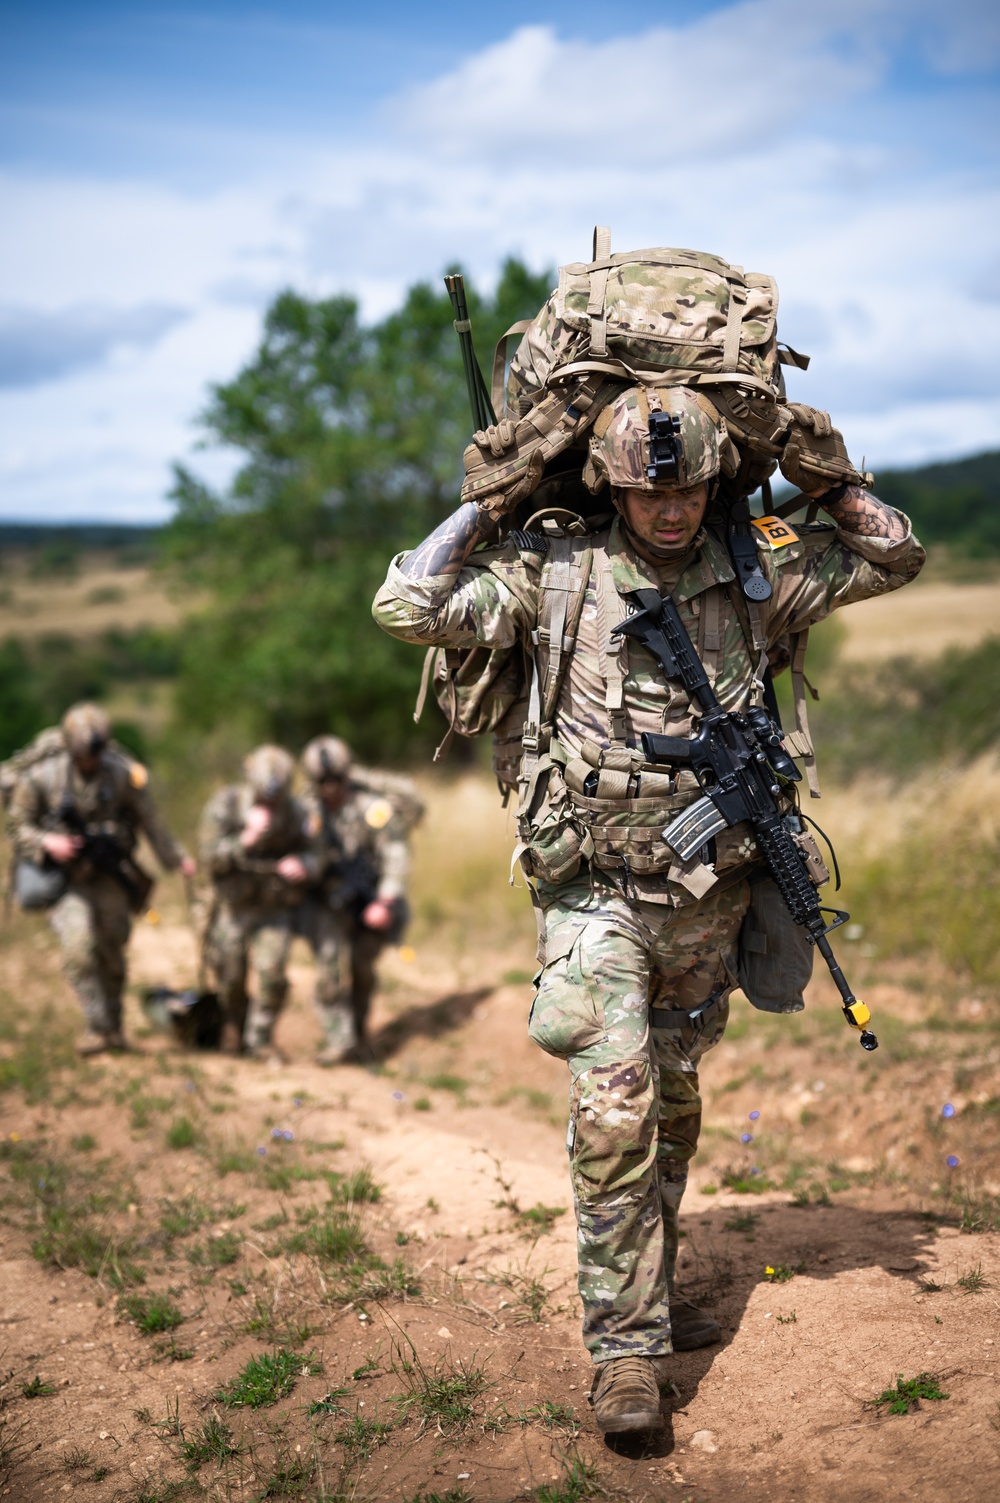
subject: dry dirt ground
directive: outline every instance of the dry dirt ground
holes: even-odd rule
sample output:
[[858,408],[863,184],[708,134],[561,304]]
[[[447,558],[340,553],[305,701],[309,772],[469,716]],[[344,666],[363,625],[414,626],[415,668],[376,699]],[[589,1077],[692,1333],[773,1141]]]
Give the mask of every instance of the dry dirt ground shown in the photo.
[[[134,1054],[80,1065],[70,1054],[76,1019],[44,924],[16,917],[4,929],[0,1136],[2,1217],[0,1498],[162,1503],[181,1498],[573,1503],[586,1497],[640,1500],[938,1500],[973,1503],[996,1497],[1000,1466],[999,1032],[990,1003],[958,994],[946,976],[874,973],[855,943],[850,964],[876,1010],[884,1046],[866,1057],[846,1030],[821,978],[801,1019],[767,1019],[738,1000],[731,1033],[705,1066],[706,1130],[683,1215],[685,1288],[723,1323],[722,1345],[669,1359],[661,1430],[646,1446],[603,1444],[591,1423],[574,1285],[574,1238],[563,1147],[565,1071],[525,1039],[532,948],[526,907],[496,925],[502,944],[456,948],[445,925],[417,925],[414,951],[387,955],[375,1026],[378,1067],[315,1068],[308,957],[295,953],[292,1002],[279,1032],[292,1063],[278,1068],[184,1053],[145,1026],[134,994],[129,1001]],[[194,949],[177,892],[167,883],[158,924],[139,924],[132,948],[134,983],[190,984]],[[898,1381],[931,1374],[940,1394],[899,1415],[872,1401]]]

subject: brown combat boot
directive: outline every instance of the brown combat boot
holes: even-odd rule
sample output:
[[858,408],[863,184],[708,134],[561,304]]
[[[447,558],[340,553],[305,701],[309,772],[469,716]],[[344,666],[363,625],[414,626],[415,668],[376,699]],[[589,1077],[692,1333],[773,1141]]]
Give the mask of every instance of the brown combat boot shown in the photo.
[[88,1028],[79,1038],[76,1043],[76,1053],[82,1058],[91,1057],[108,1050],[110,1046],[109,1035]]
[[600,1364],[591,1389],[590,1400],[598,1428],[606,1434],[648,1431],[656,1428],[660,1422],[659,1387],[653,1358],[639,1356],[625,1356]]
[[222,1024],[219,1047],[221,1053],[231,1056],[239,1056],[242,1052],[242,1029],[239,1023],[231,1019],[227,1019]]
[[722,1333],[719,1323],[689,1301],[671,1295],[669,1299],[672,1344],[675,1351],[682,1352],[709,1346],[721,1341]]

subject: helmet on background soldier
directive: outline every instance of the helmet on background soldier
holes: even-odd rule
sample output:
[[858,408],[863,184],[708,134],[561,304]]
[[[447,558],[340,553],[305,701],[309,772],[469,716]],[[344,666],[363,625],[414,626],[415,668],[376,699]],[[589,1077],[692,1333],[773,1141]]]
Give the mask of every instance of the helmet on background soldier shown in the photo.
[[243,765],[246,780],[256,798],[271,803],[289,792],[294,774],[294,761],[290,754],[282,748],[275,745],[266,744],[256,748],[245,757]]
[[61,722],[62,735],[67,749],[74,758],[95,758],[109,743],[111,736],[111,727],[107,714],[98,706],[89,702],[83,702],[70,707],[65,713]]
[[590,489],[596,493],[608,482],[612,488],[651,491],[667,485],[684,490],[712,480],[720,470],[720,440],[718,427],[689,389],[682,387],[652,388],[637,385],[621,392],[599,415],[590,434],[589,457],[582,476]]
[[307,746],[302,755],[303,769],[312,783],[320,783],[328,779],[345,780],[349,775],[353,762],[351,750],[341,738],[327,735],[314,738]]

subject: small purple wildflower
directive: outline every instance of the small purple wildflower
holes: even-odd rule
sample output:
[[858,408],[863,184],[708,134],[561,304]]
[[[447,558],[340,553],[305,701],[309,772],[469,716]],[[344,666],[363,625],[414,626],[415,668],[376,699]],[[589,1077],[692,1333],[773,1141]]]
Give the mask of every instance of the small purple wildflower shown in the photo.
[[292,1103],[294,1107],[299,1108],[303,1105],[303,1098],[297,1096],[292,1098]]
[[748,1144],[753,1141],[753,1135],[747,1132],[743,1132],[740,1137],[740,1141],[744,1144]]
[[948,1156],[946,1161],[949,1168],[953,1169],[959,1166],[960,1162],[961,1162],[959,1156],[953,1154]]
[[256,1150],[257,1155],[263,1157],[267,1155],[267,1150],[265,1146],[259,1146]]
[[954,1117],[956,1113],[956,1109],[952,1103],[948,1102],[943,1105],[942,1110],[942,1116],[947,1119],[950,1119]]
[[283,1130],[279,1127],[272,1127],[271,1134],[272,1139],[277,1140],[283,1139]]
[[760,1116],[760,1111],[754,1108],[748,1115],[750,1121],[757,1121]]
[[287,1142],[290,1142],[294,1140],[294,1132],[290,1129],[284,1129],[281,1134],[282,1139]]
[[391,1099],[401,1102],[406,1099],[403,1092],[396,1090],[391,1093]]

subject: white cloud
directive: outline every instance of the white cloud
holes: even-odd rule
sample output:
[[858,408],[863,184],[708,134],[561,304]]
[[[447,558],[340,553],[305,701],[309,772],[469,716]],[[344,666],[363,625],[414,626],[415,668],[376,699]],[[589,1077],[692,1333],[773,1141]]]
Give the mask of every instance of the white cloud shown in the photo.
[[[80,304],[100,304],[111,321],[149,304],[190,310],[188,318],[142,350],[134,343],[106,366],[0,396],[0,513],[161,516],[170,460],[188,451],[207,382],[230,376],[255,345],[261,307],[278,288],[291,283],[313,293],[353,288],[369,317],[384,314],[416,277],[434,278],[455,258],[486,280],[510,252],[538,266],[586,257],[594,220],[612,224],[615,248],[660,243],[702,247],[778,277],[787,314],[781,333],[817,357],[796,394],[833,409],[850,442],[878,465],[1000,444],[994,351],[1000,342],[1000,303],[994,290],[1000,243],[997,185],[987,170],[950,160],[936,147],[933,98],[887,92],[892,59],[916,17],[929,35],[930,0],[744,0],[684,25],[588,42],[563,40],[547,27],[528,27],[466,59],[449,74],[386,103],[373,136],[274,142],[252,175],[237,151],[229,187],[195,194],[154,182],[7,175],[0,183],[7,233],[0,251],[0,279],[8,305],[61,317]],[[936,65],[960,70],[983,17],[981,5],[957,0]],[[191,151],[192,126],[186,123],[178,151]],[[893,132],[869,127],[889,113]]]

